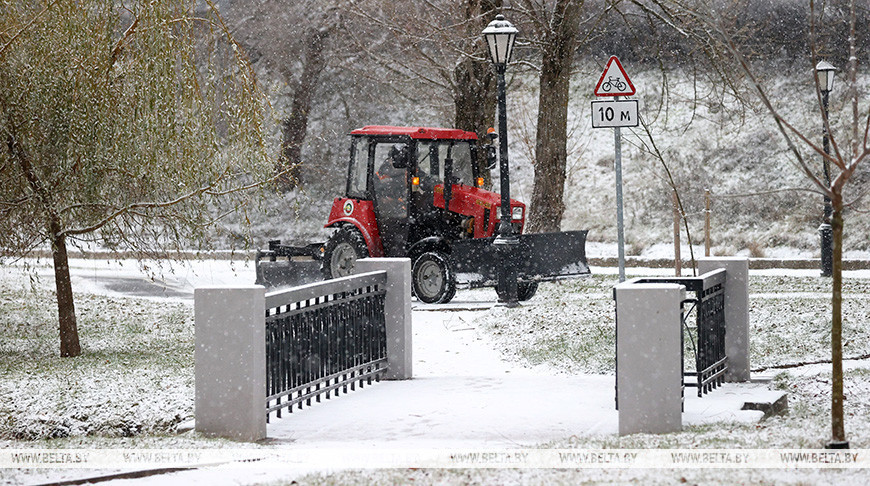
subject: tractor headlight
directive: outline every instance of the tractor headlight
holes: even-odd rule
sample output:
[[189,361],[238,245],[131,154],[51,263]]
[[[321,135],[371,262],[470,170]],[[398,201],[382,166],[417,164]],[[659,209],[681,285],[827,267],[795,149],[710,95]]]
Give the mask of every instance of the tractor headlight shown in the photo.
[[522,220],[523,218],[523,208],[520,206],[516,206],[518,207],[513,207],[511,213],[512,220]]

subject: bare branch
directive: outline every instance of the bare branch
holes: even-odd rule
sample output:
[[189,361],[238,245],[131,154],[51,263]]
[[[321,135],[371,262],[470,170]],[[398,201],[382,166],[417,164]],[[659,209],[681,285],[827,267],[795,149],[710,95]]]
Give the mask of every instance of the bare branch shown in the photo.
[[676,184],[662,154],[656,144],[649,127],[644,117],[639,116],[640,122],[650,142],[653,149],[649,152],[660,162],[664,169],[667,177],[668,183],[674,192],[681,217],[684,223],[684,226],[689,243],[690,256],[692,264],[693,275],[697,277],[697,268],[695,260],[693,246],[691,243],[691,234],[688,222],[687,214],[684,207]]
[[[837,160],[828,159],[833,162],[842,170],[845,166],[838,144],[830,125],[828,113],[825,109],[821,91],[820,79],[815,68],[819,62],[817,53],[816,24],[814,12],[814,0],[810,0],[810,40],[811,60],[813,68],[813,74],[817,101],[819,109],[822,115],[824,128],[828,136],[828,138]],[[826,154],[822,151],[822,157],[828,158]]]
[[0,206],[8,209],[16,208],[21,206],[25,203],[31,200],[31,196],[24,196],[16,200],[10,201],[0,201]]
[[739,51],[732,38],[719,26],[720,32],[725,39],[725,45],[736,59],[756,90],[764,106],[773,117],[778,128],[793,155],[800,170],[817,186],[827,193],[831,192],[830,188],[811,171],[789,134],[791,132],[811,147],[818,153],[835,163],[840,162],[832,157],[828,156],[818,147],[787,122],[779,113],[773,105],[766,92],[750,67],[747,60]]
[[859,118],[857,74],[858,67],[856,29],[856,1],[851,1],[850,6],[849,38],[850,52],[849,65],[850,89],[850,93],[852,105],[852,113],[853,117],[852,124],[852,157],[857,159],[859,139]]

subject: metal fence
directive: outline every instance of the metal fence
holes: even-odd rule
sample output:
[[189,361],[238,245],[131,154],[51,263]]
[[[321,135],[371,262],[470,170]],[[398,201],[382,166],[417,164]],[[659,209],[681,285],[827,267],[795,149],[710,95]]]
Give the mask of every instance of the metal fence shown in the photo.
[[267,419],[274,412],[278,418],[284,408],[291,412],[294,406],[300,408],[325,398],[378,381],[387,369],[387,359],[384,303],[387,274],[384,270],[326,281],[266,295],[266,359]]
[[[684,338],[688,337],[694,353],[695,371],[684,371],[684,386],[697,388],[699,397],[723,384],[728,364],[728,359],[725,349],[725,318],[724,311],[726,270],[719,269],[697,277],[661,277],[636,279],[632,283],[673,283],[685,286],[687,292],[694,292],[694,298],[686,299],[682,304],[682,325],[684,332]],[[692,313],[696,317],[694,326],[690,325]]]

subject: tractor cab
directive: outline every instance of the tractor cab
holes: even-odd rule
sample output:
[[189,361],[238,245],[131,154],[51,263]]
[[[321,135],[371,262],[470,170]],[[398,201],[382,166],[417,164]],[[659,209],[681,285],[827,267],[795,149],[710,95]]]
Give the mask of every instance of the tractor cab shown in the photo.
[[[453,129],[377,126],[368,126],[351,132],[351,150],[346,197],[336,199],[327,227],[351,223],[358,229],[370,256],[413,256],[415,246],[436,245],[440,242],[492,236],[498,221],[500,198],[498,194],[483,189],[483,180],[478,162],[476,133]],[[526,207],[520,201],[511,201],[516,233],[521,232]]]

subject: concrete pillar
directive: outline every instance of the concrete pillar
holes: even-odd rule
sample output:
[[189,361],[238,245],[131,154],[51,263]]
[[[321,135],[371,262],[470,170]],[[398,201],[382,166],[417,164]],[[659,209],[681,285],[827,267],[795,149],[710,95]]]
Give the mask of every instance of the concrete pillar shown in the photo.
[[726,327],[725,346],[728,359],[728,368],[725,375],[725,382],[744,382],[750,380],[749,343],[749,293],[748,289],[749,275],[749,259],[742,257],[706,257],[699,260],[699,270],[701,274],[720,269],[726,269],[725,296],[725,315]]
[[256,441],[266,437],[265,289],[260,285],[230,288],[206,287],[194,290],[195,312],[195,429],[204,434],[246,441]]
[[639,433],[666,433],[680,431],[682,427],[682,394],[681,303],[685,298],[685,287],[677,284],[637,284],[630,281],[615,286],[617,317],[617,396],[620,435]]
[[411,379],[413,375],[412,346],[411,287],[411,261],[407,258],[369,258],[358,260],[355,264],[354,273],[362,273],[376,271],[387,271],[387,276],[385,308],[388,364],[389,368],[384,378],[388,380],[402,380]]

